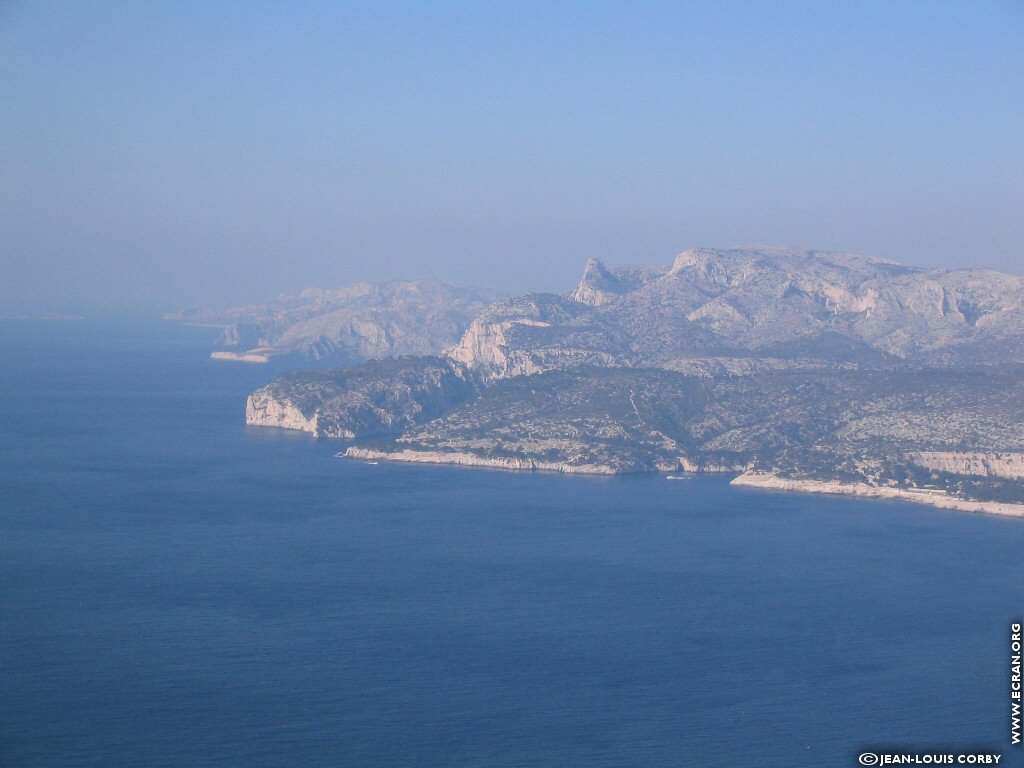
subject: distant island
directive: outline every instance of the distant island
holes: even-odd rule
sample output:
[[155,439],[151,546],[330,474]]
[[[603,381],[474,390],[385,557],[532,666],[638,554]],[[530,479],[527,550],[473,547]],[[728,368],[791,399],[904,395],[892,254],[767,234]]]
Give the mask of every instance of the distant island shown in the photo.
[[[973,511],[1024,515],[1024,278],[991,270],[929,270],[852,254],[760,246],[685,251],[668,267],[609,268],[591,259],[577,288],[566,295],[535,293],[484,304],[482,296],[453,289],[377,291],[377,301],[412,294],[424,296],[415,317],[450,318],[442,333],[416,322],[415,343],[403,341],[401,331],[346,356],[360,365],[288,374],[257,390],[247,399],[246,420],[253,425],[289,428],[354,441],[342,454],[354,458],[607,474],[634,472],[731,472],[745,486],[900,498]],[[328,326],[316,316],[244,355],[302,350],[308,355],[338,342],[314,340],[308,329]],[[465,329],[445,347],[440,343],[459,323],[465,317]]]

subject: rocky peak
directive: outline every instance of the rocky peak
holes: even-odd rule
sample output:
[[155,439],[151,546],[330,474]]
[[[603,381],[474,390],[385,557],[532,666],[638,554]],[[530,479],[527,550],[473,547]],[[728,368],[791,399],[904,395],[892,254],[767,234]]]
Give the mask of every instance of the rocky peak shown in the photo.
[[571,298],[576,301],[591,306],[598,306],[606,303],[625,291],[618,278],[602,264],[598,258],[592,258],[587,261],[581,282],[575,291],[571,294]]

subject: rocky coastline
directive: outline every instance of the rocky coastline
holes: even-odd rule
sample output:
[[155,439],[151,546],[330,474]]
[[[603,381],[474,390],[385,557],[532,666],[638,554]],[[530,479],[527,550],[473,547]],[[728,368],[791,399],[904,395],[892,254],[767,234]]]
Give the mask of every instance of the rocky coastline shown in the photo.
[[[668,267],[607,268],[591,259],[576,290],[568,294],[530,293],[486,305],[463,295],[459,321],[430,336],[430,344],[412,345],[434,309],[455,297],[453,291],[405,284],[310,296],[274,309],[273,317],[297,319],[275,342],[278,355],[293,350],[288,339],[302,337],[307,358],[326,359],[329,347],[349,361],[371,358],[362,364],[285,374],[252,393],[246,408],[247,423],[358,441],[342,453],[349,458],[599,475],[650,472],[739,472],[736,485],[907,500],[945,508],[1018,516],[1024,508],[1024,277],[983,270],[926,270],[851,254],[756,246],[686,251]],[[385,327],[348,314],[358,308],[376,317],[385,305],[404,321]],[[333,311],[321,316],[324,302],[345,304],[343,332],[324,323],[341,318]],[[251,338],[252,327],[239,323],[229,342]],[[259,346],[224,356],[268,354]]]
[[911,489],[876,486],[867,483],[830,481],[801,478],[789,478],[766,472],[747,472],[736,477],[730,484],[737,486],[791,492],[852,496],[914,502],[944,509],[1024,518],[1024,504],[972,500],[953,497],[943,491],[924,489]]
[[318,433],[318,414],[306,415],[293,403],[261,393],[255,393],[247,398],[245,416],[247,425],[288,429],[308,432],[315,435]]

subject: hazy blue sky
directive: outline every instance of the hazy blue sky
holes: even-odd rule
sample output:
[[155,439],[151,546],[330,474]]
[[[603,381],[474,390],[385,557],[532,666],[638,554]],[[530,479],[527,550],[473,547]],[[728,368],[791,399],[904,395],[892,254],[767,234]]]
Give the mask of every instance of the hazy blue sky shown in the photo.
[[769,242],[858,251],[927,266],[985,265],[1024,272],[1024,2],[681,3],[520,3],[78,2],[0,0],[0,309],[165,309],[195,302],[219,304],[261,300],[310,285],[337,285],[359,279],[432,276],[514,290],[570,288],[590,255],[614,264],[667,262],[684,247]]

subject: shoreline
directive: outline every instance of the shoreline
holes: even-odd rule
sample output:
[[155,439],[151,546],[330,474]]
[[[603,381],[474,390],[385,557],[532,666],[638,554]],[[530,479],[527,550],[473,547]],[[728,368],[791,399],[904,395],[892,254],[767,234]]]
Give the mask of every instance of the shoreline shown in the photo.
[[527,471],[541,471],[568,474],[594,475],[607,476],[619,474],[627,474],[608,465],[596,464],[573,465],[562,462],[546,462],[523,458],[507,457],[484,458],[463,452],[417,451],[409,449],[398,451],[385,451],[352,446],[337,454],[340,458],[407,463],[413,463]]
[[[951,496],[942,491],[923,489],[909,489],[870,485],[865,483],[788,478],[766,472],[740,471],[729,483],[733,486],[777,491],[910,502],[953,511],[987,514],[1024,519],[1024,503],[971,500]],[[546,462],[528,458],[510,457],[495,457],[487,458],[464,452],[421,451],[410,449],[390,451],[352,446],[335,455],[347,459],[523,471],[551,472],[563,474],[605,477],[630,474],[664,474],[659,471],[621,469],[607,464],[570,464],[563,462]],[[694,470],[680,468],[676,470],[695,476],[702,474],[728,474],[737,470],[712,469]]]
[[758,472],[747,472],[733,479],[731,485],[772,490],[829,495],[837,495],[913,502],[950,510],[990,514],[1024,519],[1024,504],[990,501],[980,501],[957,498],[941,492],[873,486],[863,483],[843,483],[836,481],[785,478],[770,473]]

